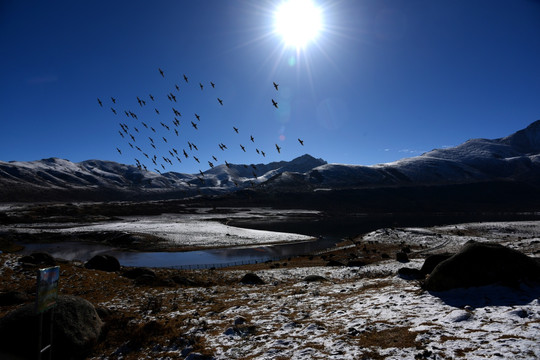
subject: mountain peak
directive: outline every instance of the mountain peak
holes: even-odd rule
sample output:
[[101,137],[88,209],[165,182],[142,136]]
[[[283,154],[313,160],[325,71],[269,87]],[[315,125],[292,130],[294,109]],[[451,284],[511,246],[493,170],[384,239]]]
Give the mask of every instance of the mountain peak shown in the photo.
[[540,153],[540,120],[537,120],[529,125],[527,128],[520,130],[515,133],[501,139],[501,142],[511,146],[518,151],[525,154],[533,154]]

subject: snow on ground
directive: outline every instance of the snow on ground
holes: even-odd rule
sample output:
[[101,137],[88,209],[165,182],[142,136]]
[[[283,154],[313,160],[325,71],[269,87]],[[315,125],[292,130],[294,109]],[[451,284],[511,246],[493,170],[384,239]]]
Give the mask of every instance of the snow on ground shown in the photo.
[[[247,229],[229,226],[217,220],[231,218],[239,218],[248,216],[252,218],[277,218],[298,215],[298,211],[292,210],[284,212],[267,209],[262,209],[256,212],[243,212],[235,214],[216,214],[208,213],[186,214],[165,214],[157,216],[144,216],[123,217],[119,220],[107,221],[88,224],[63,223],[29,224],[23,224],[7,227],[5,229],[21,232],[38,232],[44,230],[52,230],[68,234],[72,233],[112,231],[149,234],[160,237],[171,242],[171,246],[180,247],[201,247],[211,248],[233,246],[248,246],[264,244],[304,241],[312,240],[312,237],[298,234]],[[302,211],[302,214],[315,214],[316,212]]]
[[[257,274],[265,281],[265,285],[243,285],[238,281],[246,272],[237,270],[221,271],[215,275],[228,278],[228,286],[194,287],[154,292],[151,296],[166,296],[168,291],[179,303],[197,303],[196,308],[179,306],[178,310],[161,314],[148,315],[146,320],[164,318],[171,319],[184,317],[185,333],[199,338],[217,359],[486,359],[540,359],[540,287],[529,284],[513,289],[496,285],[434,293],[422,291],[418,282],[405,280],[395,275],[402,266],[420,268],[424,259],[418,258],[405,265],[394,260],[390,260],[357,268],[345,267],[317,267],[258,270]],[[492,241],[535,248],[537,253],[540,222],[516,222],[512,223],[482,223],[430,228],[384,229],[365,235],[363,241],[422,243],[435,251],[449,251],[472,239],[479,241]],[[163,345],[147,349],[148,359],[169,359],[172,354],[182,352]],[[117,308],[133,306],[119,298],[101,305]],[[316,282],[302,281],[308,275],[321,275],[328,281]]]

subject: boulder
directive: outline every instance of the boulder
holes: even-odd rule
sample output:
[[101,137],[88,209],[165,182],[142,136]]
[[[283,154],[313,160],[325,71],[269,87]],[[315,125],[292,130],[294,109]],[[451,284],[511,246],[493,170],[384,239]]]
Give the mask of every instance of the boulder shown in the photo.
[[53,266],[57,265],[55,260],[50,254],[42,252],[37,252],[21,257],[19,260],[20,263],[36,265],[47,266]]
[[443,254],[434,254],[427,257],[424,262],[420,270],[420,272],[424,275],[430,274],[438,264],[445,260],[446,260],[452,256],[453,256],[453,254],[445,253]]
[[21,304],[26,302],[30,300],[29,296],[25,293],[18,291],[10,291],[6,292],[0,292],[0,306],[7,306]]
[[120,263],[115,257],[110,255],[103,254],[101,255],[97,255],[93,257],[87,262],[85,263],[85,267],[89,269],[100,270],[110,272],[112,272],[120,270]]
[[155,272],[151,270],[150,269],[137,267],[137,268],[130,269],[122,273],[122,276],[126,277],[130,279],[135,279],[143,275],[147,275],[155,277]]
[[531,258],[520,252],[495,243],[479,243],[470,241],[456,254],[438,264],[424,283],[424,289],[432,291],[443,291],[456,288],[466,288],[492,284],[511,285],[517,285],[519,281],[526,280],[540,282],[540,265],[535,259]]
[[257,275],[253,273],[248,273],[243,276],[243,278],[239,281],[244,284],[257,285],[261,285],[266,283]]
[[[53,331],[53,359],[81,359],[85,358],[97,342],[103,325],[93,305],[86,300],[73,296],[59,296],[54,310]],[[37,324],[38,316],[35,312],[35,303],[29,303],[9,313],[0,320],[0,338],[2,342],[2,350],[17,356],[25,358],[32,358],[36,357],[37,337]],[[50,324],[50,316],[45,313],[43,327],[48,330]]]
[[320,282],[327,281],[327,279],[319,275],[308,275],[302,280],[305,282]]
[[403,263],[409,262],[408,256],[407,253],[401,251],[396,253],[396,260]]
[[331,260],[326,263],[327,268],[328,267],[332,267],[337,266],[342,267],[346,265],[341,262],[335,260]]

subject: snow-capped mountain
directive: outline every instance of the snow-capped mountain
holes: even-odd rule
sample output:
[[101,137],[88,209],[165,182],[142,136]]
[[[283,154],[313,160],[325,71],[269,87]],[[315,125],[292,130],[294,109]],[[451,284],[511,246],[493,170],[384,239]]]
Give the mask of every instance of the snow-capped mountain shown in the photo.
[[274,162],[267,164],[256,164],[244,165],[230,164],[217,166],[201,174],[188,174],[173,172],[161,174],[142,170],[135,166],[120,164],[112,161],[92,160],[75,163],[60,158],[52,158],[28,162],[0,162],[0,201],[15,201],[69,199],[90,199],[95,200],[141,198],[163,198],[173,194],[177,196],[188,196],[197,193],[217,194],[224,193],[261,183],[284,171],[305,172],[326,162],[321,159],[315,159],[308,154],[289,161]]
[[324,190],[368,189],[390,187],[473,184],[485,182],[502,182],[525,183],[537,187],[540,182],[540,119],[524,129],[504,138],[490,140],[486,139],[473,139],[453,148],[437,149],[416,157],[404,159],[391,163],[369,166],[338,164],[331,164],[306,154],[290,161],[283,161],[264,164],[229,164],[216,166],[200,174],[187,174],[172,172],[161,174],[145,171],[133,166],[109,161],[91,160],[75,163],[63,159],[53,158],[29,162],[0,162],[0,202],[14,201],[83,200],[158,199],[185,197],[198,194],[225,194],[248,188],[260,193],[299,192],[303,193]]
[[533,123],[526,128],[506,137],[492,140],[484,139],[473,139],[453,148],[437,149],[412,158],[404,159],[391,163],[368,166],[337,164],[326,164],[315,168],[303,174],[287,172],[279,174],[265,184],[267,189],[283,189],[300,188],[312,190],[322,189],[378,187],[383,186],[426,185],[437,185],[458,184],[489,181],[519,181],[540,184],[540,120]]

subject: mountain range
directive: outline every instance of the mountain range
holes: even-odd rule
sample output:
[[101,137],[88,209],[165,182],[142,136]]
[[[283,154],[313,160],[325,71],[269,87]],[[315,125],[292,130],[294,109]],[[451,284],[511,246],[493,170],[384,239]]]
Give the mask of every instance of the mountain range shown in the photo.
[[[371,203],[379,203],[377,195],[385,195],[387,200],[403,198],[403,194],[422,193],[421,199],[427,196],[447,196],[462,189],[464,194],[481,191],[509,191],[534,206],[540,197],[540,119],[522,130],[503,138],[495,139],[473,139],[453,148],[437,149],[418,156],[389,163],[370,166],[339,164],[330,164],[307,154],[289,161],[272,162],[267,164],[237,164],[219,165],[200,174],[188,174],[173,172],[161,174],[142,170],[134,166],[99,160],[90,160],[74,163],[64,159],[52,158],[29,162],[11,161],[0,161],[0,202],[29,201],[92,201],[174,199],[190,197],[197,195],[219,195],[228,200],[250,197],[271,202],[286,202],[293,198],[305,202],[328,201],[330,196],[351,201],[364,201],[371,196]],[[437,195],[431,192],[438,188]]]

